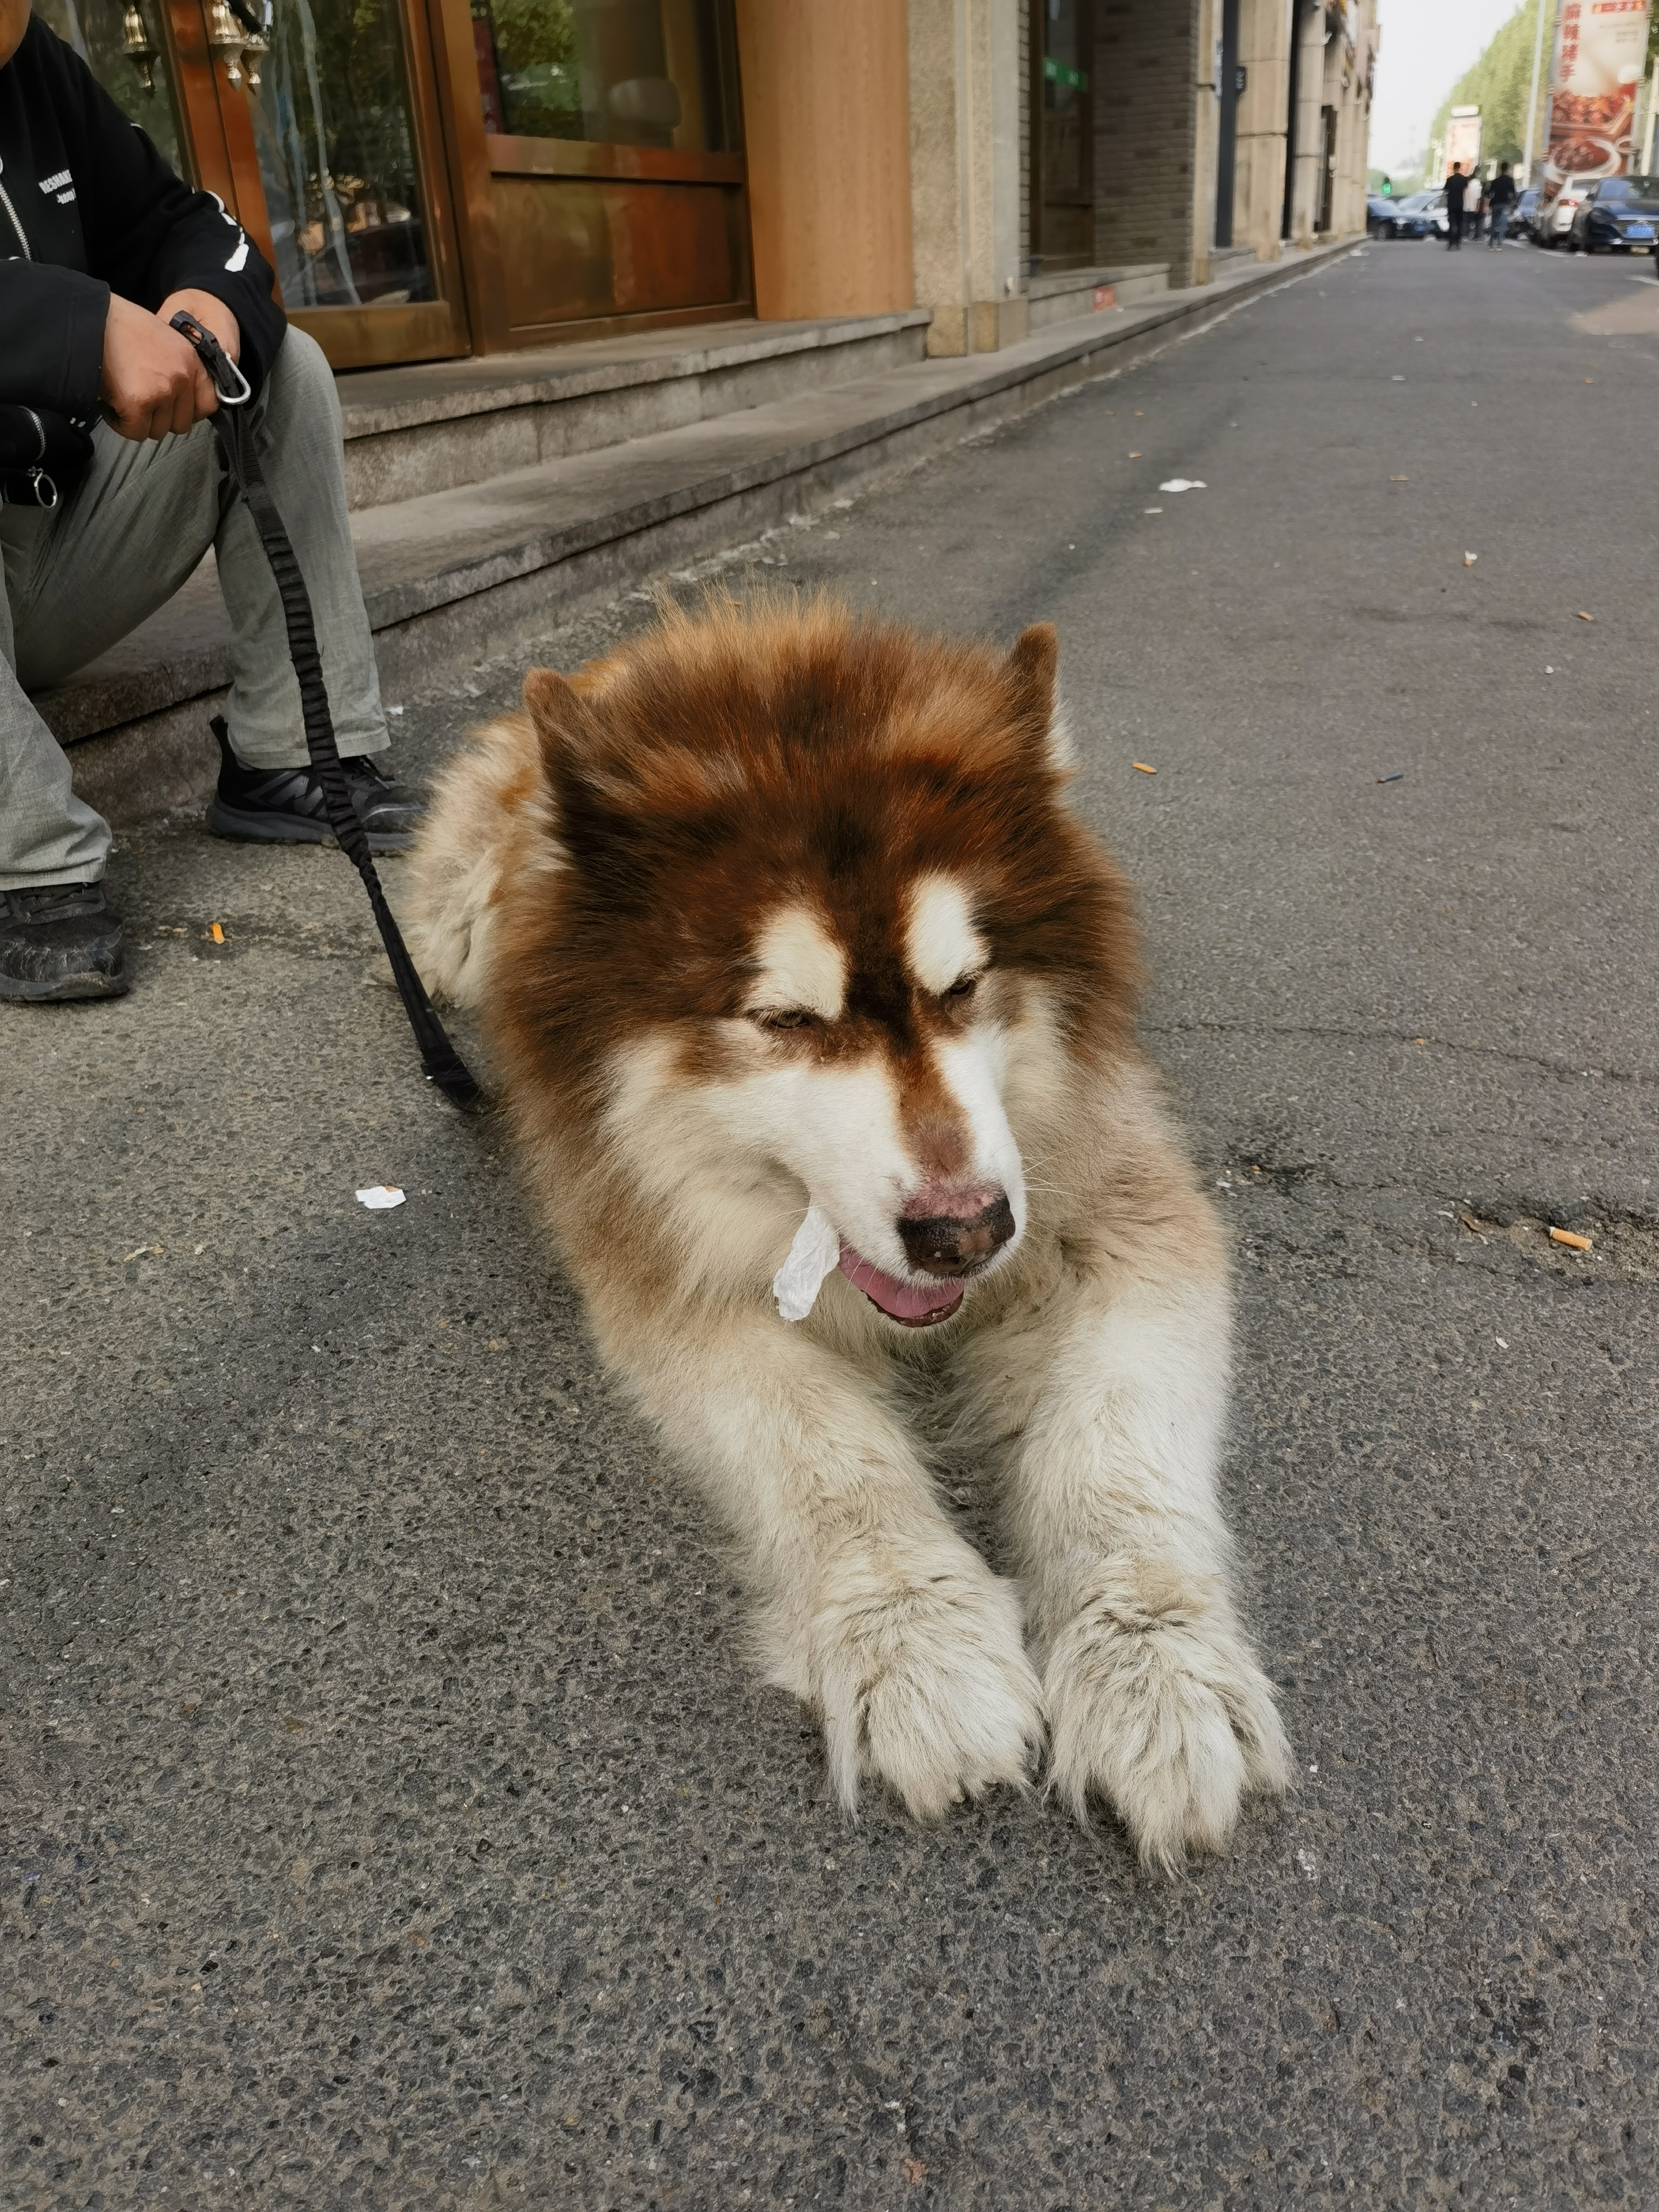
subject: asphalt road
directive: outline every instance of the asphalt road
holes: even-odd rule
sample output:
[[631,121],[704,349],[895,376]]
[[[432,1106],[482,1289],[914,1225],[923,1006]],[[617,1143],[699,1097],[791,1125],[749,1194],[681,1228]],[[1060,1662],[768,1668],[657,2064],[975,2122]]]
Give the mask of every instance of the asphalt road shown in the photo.
[[[681,1483],[595,1372],[572,1294],[542,1253],[495,1127],[458,1119],[419,1083],[397,1002],[370,978],[368,916],[337,854],[250,855],[176,821],[125,837],[112,877],[135,927],[137,989],[115,1007],[5,1011],[3,1728],[0,2203],[32,2207],[890,2207],[1647,2206],[1659,2203],[1654,1492],[1658,1247],[1653,521],[1659,294],[1647,265],[1397,244],[1340,260],[1176,348],[768,545],[772,568],[926,623],[1002,635],[1051,617],[1085,760],[1079,798],[1139,883],[1154,979],[1146,1024],[1236,1234],[1243,1330],[1230,1487],[1257,1625],[1298,1755],[1298,1792],[1182,1882],[1146,1878],[1110,1825],[1085,1833],[1040,1799],[994,1801],[922,1832],[873,1803],[852,1827],[831,1803],[813,1730],[744,1669],[737,1595]],[[428,767],[511,674],[490,670],[467,696],[404,702],[403,762]],[[643,613],[637,602],[549,644],[567,663]],[[401,1212],[371,1217],[352,1191],[388,1179],[410,1192]],[[1551,1222],[1592,1237],[1587,1258],[1548,1241]]]

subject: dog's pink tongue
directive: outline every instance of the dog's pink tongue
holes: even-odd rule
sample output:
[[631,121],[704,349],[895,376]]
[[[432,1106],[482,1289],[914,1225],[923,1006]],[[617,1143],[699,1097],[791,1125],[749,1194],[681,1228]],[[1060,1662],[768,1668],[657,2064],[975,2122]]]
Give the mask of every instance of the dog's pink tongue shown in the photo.
[[843,1241],[839,1262],[841,1271],[890,1317],[910,1322],[939,1314],[960,1303],[964,1292],[961,1282],[947,1280],[920,1285],[903,1282],[880,1270]]

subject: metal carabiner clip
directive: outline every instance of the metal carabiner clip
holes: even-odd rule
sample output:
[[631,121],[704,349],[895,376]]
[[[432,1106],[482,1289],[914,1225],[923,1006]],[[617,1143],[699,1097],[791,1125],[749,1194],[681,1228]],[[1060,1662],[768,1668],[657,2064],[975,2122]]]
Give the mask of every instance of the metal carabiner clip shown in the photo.
[[252,396],[252,388],[238,364],[231,361],[212,333],[186,310],[180,310],[172,318],[170,326],[185,337],[198,354],[212,380],[222,404],[235,408],[247,403]]

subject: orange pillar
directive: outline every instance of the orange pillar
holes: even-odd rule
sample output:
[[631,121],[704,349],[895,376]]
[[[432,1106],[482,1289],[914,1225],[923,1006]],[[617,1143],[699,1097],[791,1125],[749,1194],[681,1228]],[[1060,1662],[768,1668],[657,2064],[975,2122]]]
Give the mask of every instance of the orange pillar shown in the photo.
[[736,0],[757,316],[769,320],[890,312],[913,305],[909,169],[907,10],[902,0]]

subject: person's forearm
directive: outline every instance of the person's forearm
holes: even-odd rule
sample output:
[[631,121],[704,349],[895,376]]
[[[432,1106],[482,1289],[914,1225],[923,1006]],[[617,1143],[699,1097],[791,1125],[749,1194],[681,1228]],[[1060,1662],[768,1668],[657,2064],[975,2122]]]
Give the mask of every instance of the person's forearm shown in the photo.
[[0,402],[28,405],[75,419],[83,419],[97,412],[105,328],[110,296],[108,285],[82,273],[49,264],[16,260],[0,261]]

